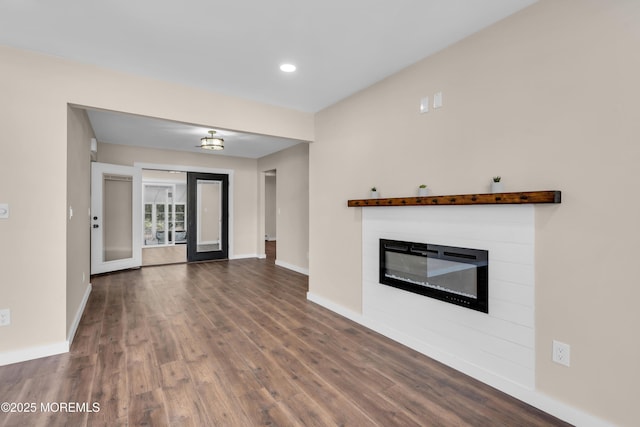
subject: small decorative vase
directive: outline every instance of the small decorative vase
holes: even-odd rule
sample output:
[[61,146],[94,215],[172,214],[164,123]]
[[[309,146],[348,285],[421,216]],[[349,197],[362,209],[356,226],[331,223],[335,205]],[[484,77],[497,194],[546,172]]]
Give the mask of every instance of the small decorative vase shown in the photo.
[[379,196],[379,192],[377,191],[371,191],[370,196],[370,198],[378,198]]
[[418,188],[418,196],[423,197],[428,195],[429,193],[429,189],[427,188]]
[[493,181],[492,180],[490,190],[491,188],[491,193],[500,193],[504,192],[503,182],[497,182]]

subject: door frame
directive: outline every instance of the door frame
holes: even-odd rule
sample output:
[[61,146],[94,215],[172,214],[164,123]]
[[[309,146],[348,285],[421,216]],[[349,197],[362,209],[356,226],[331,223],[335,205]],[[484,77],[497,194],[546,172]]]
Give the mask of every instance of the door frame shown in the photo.
[[236,256],[234,249],[234,169],[211,168],[188,165],[161,164],[142,162],[134,162],[134,166],[143,169],[170,171],[192,172],[196,172],[216,174],[226,174],[228,178],[228,259],[243,258],[243,256]]

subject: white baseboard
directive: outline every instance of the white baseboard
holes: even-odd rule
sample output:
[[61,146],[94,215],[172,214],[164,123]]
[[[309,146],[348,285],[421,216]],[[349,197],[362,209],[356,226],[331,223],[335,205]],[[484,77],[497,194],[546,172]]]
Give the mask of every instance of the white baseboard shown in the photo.
[[74,321],[70,328],[68,332],[67,339],[69,349],[70,348],[76,333],[79,324],[85,309],[87,302],[92,290],[92,286],[91,283],[88,283],[82,300],[79,306],[75,316]]
[[308,276],[309,274],[309,270],[305,268],[304,268],[291,264],[277,260],[276,259],[275,264],[275,265],[294,271]]
[[260,254],[262,255],[258,255],[257,258],[260,259],[266,259],[267,255],[265,254]]
[[611,427],[615,425],[596,417],[581,410],[559,401],[541,392],[525,388],[507,379],[475,366],[416,340],[406,336],[400,332],[379,324],[374,323],[361,314],[340,306],[325,298],[308,292],[307,299],[361,325],[440,362],[495,388],[524,402],[571,424],[583,427]]
[[229,256],[229,259],[241,259],[254,258],[258,258],[260,257],[256,254],[235,254],[231,256]]
[[277,240],[276,237],[274,237],[266,236],[265,239],[267,241],[275,241]]
[[344,307],[336,304],[329,300],[323,297],[307,292],[307,300],[311,301],[340,315],[346,318],[355,322],[363,325],[364,320],[363,316],[359,313],[355,312]]
[[66,353],[69,349],[69,345],[67,341],[47,345],[27,348],[19,350],[0,353],[0,366],[27,361],[59,354]]
[[60,354],[68,352],[80,322],[83,313],[92,290],[92,286],[90,282],[87,286],[81,302],[77,310],[73,323],[69,329],[66,341],[42,346],[31,347],[15,351],[0,353],[0,366],[2,366],[31,360]]

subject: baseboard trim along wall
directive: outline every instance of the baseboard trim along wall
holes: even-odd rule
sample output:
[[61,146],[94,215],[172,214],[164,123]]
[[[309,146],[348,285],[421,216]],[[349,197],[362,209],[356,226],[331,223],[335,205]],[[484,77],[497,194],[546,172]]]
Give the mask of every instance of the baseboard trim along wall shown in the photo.
[[65,353],[69,351],[69,343],[66,341],[47,345],[27,348],[19,350],[1,353],[0,354],[0,366],[2,366],[36,359],[55,355]]
[[229,256],[229,258],[230,260],[235,259],[242,259],[255,258],[259,258],[259,255],[255,254],[234,254],[236,255]]
[[378,333],[476,379],[526,403],[574,425],[589,427],[613,427],[614,425],[562,402],[556,400],[543,393],[523,387],[505,378],[497,376],[491,372],[479,368],[439,350],[407,336],[398,331],[370,320],[358,313],[338,305],[327,299],[309,292],[306,295],[308,300]]
[[87,302],[92,290],[92,286],[89,282],[75,316],[74,321],[68,332],[66,341],[42,346],[31,347],[10,352],[0,353],[0,366],[23,362],[36,359],[60,354],[69,352],[71,344],[75,335],[86,306]]
[[74,321],[70,328],[68,332],[67,339],[69,350],[72,343],[76,333],[78,327],[86,306],[87,302],[92,291],[92,287],[91,283],[88,283],[83,298],[77,311],[75,316]]
[[291,264],[277,260],[276,259],[275,264],[275,265],[294,271],[302,274],[308,276],[309,274],[309,270],[305,268],[304,268]]

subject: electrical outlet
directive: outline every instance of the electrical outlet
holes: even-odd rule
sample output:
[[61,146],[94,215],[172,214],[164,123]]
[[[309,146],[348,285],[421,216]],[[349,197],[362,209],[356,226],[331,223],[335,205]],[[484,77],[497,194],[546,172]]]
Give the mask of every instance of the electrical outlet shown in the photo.
[[570,366],[570,345],[565,343],[553,340],[552,360],[557,363],[564,365],[568,367]]
[[8,326],[10,323],[10,309],[0,309],[0,326]]

